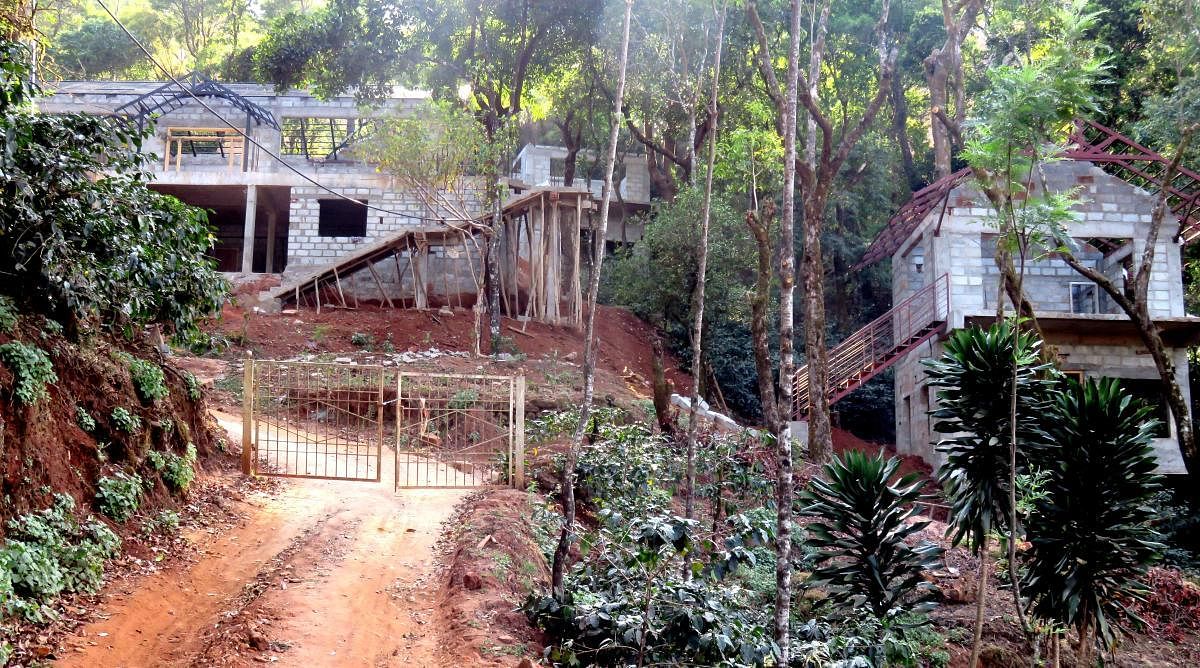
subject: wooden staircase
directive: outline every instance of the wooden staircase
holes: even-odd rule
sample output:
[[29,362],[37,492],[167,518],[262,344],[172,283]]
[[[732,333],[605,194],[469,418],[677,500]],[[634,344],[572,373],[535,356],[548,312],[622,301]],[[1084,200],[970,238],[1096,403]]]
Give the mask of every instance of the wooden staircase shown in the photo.
[[[861,329],[851,335],[840,344],[829,351],[829,403],[834,403],[884,371],[913,349],[933,337],[945,333],[949,314],[949,276],[943,274]],[[806,420],[811,401],[809,370],[807,365],[797,370],[793,378],[793,415],[796,420]]]

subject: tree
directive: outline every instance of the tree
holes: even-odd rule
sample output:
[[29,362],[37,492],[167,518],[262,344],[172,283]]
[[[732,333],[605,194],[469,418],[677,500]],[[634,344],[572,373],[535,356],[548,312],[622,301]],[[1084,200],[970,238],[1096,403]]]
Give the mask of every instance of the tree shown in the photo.
[[696,476],[696,444],[699,419],[700,382],[703,372],[703,347],[705,291],[714,172],[716,157],[721,59],[724,37],[726,6],[718,13],[714,2],[713,9],[717,23],[717,32],[715,54],[713,60],[711,97],[707,111],[713,129],[709,132],[707,165],[700,228],[700,242],[697,263],[697,278],[692,297],[693,325],[692,330],[692,385],[690,394],[691,408],[686,436],[685,517],[693,520]]
[[[988,568],[988,542],[993,531],[1008,531],[1010,542],[1016,539],[1011,484],[1010,436],[1015,425],[1018,446],[1016,468],[1026,471],[1030,452],[1045,441],[1040,418],[1045,415],[1052,382],[1044,377],[1053,367],[1040,361],[1041,342],[1034,334],[1020,330],[1012,322],[1002,321],[985,330],[975,327],[953,331],[947,340],[942,358],[926,362],[930,387],[937,388],[938,408],[932,414],[936,432],[951,435],[940,442],[937,449],[947,456],[937,476],[951,509],[947,524],[953,546],[966,542],[980,558],[975,633],[970,666],[975,666],[979,655]],[[1016,401],[1015,420],[1012,405]]]
[[[819,72],[825,53],[824,24],[827,19],[817,18],[817,30],[811,41],[808,78],[797,71],[799,99],[816,129],[810,136],[810,147],[803,160],[796,160],[795,171],[801,188],[803,215],[802,237],[803,251],[805,348],[809,378],[809,457],[817,463],[826,463],[832,456],[832,434],[829,413],[829,380],[824,293],[824,263],[821,248],[821,238],[829,196],[842,167],[855,146],[874,121],[888,95],[898,53],[897,46],[889,44],[886,28],[890,9],[890,0],[883,0],[879,20],[875,25],[878,87],[865,101],[860,114],[854,120],[842,113],[842,121],[837,128],[821,108],[819,99],[813,94],[819,85],[812,75]],[[759,68],[769,97],[782,110],[785,103],[770,59],[768,37],[754,2],[746,5],[757,38]],[[828,2],[822,2],[816,15],[828,17]],[[788,202],[785,198],[783,216],[787,228]],[[781,375],[792,370],[785,357]],[[793,32],[799,32],[799,21],[794,21]],[[786,132],[782,123],[777,126],[781,133]],[[798,11],[798,3],[794,3],[794,13]]]
[[190,333],[198,319],[220,309],[228,285],[215,270],[215,261],[206,256],[214,240],[204,212],[148,188],[147,155],[136,150],[146,135],[122,119],[82,114],[54,115],[37,113],[30,102],[37,91],[30,83],[25,48],[10,41],[0,44],[0,132],[5,138],[0,157],[0,188],[6,205],[0,209],[0,272],[7,276],[2,290],[24,306],[61,322],[70,334],[77,332],[82,322],[98,316],[118,331],[157,322],[169,326],[179,337]]
[[1042,498],[1035,502],[1027,531],[1031,547],[1024,584],[1035,615],[1076,630],[1079,640],[1076,665],[1090,666],[1093,645],[1112,650],[1121,620],[1128,617],[1127,601],[1139,599],[1149,590],[1141,579],[1159,554],[1149,500],[1159,488],[1154,471],[1156,463],[1151,446],[1155,424],[1150,409],[1124,392],[1116,379],[1088,379],[1084,385],[1070,380],[1056,397],[1047,430],[1051,447],[1038,458],[1043,471],[1049,472]]
[[[966,118],[967,108],[962,56],[962,45],[973,26],[984,4],[984,0],[944,0],[942,4],[942,15],[945,32],[945,41],[941,46],[934,49],[924,61],[926,79],[929,95],[931,136],[933,141],[935,177],[940,178],[951,174],[951,128],[940,120],[939,113],[953,119],[957,127],[961,127]],[[953,112],[949,105],[953,100]]]
[[[324,96],[352,89],[367,97],[382,97],[398,81],[430,87],[435,98],[466,103],[492,144],[515,140],[515,129],[533,87],[571,62],[570,53],[594,43],[595,18],[599,13],[597,0],[565,3],[513,0],[499,2],[420,0],[340,0],[308,18],[292,14],[277,22],[255,56],[258,67],[281,87],[307,83]],[[509,160],[498,158],[485,175],[488,183],[484,209],[492,214],[485,261],[491,351],[498,354],[501,340],[500,265],[503,193],[500,181]]]
[[930,525],[929,521],[909,521],[920,512],[915,503],[925,498],[921,491],[925,484],[918,472],[896,477],[900,462],[898,458],[849,451],[824,467],[824,478],[814,478],[800,497],[804,514],[817,516],[808,526],[809,546],[818,550],[811,584],[832,584],[831,601],[845,608],[855,608],[865,603],[876,618],[882,620],[914,605],[914,594],[932,589],[923,579],[923,572],[935,568],[940,561],[943,550],[927,540],[911,547],[905,541]]
[[594,236],[596,262],[589,277],[588,310],[584,333],[583,394],[580,409],[580,420],[564,461],[562,479],[564,520],[552,562],[551,584],[553,595],[560,601],[564,599],[563,580],[569,548],[575,524],[574,478],[578,455],[591,418],[597,351],[595,332],[595,318],[599,303],[600,276],[604,255],[604,244],[613,190],[613,177],[622,116],[629,42],[632,0],[625,0],[624,16],[618,75],[605,168],[605,174],[599,221]]
[[77,28],[59,36],[48,53],[56,63],[72,76],[83,78],[96,78],[106,75],[119,75],[138,63],[142,55],[135,49],[131,49],[127,35],[113,22],[105,18],[94,17],[88,19]]

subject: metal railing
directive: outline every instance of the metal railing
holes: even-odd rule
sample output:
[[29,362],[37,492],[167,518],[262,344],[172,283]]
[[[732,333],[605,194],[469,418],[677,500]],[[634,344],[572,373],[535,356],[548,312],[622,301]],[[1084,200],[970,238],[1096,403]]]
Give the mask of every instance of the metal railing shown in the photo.
[[[829,351],[829,364],[828,393],[832,404],[889,367],[905,353],[944,329],[945,324],[949,316],[950,303],[948,274],[943,274],[849,337]],[[809,367],[806,365],[797,370],[793,378],[793,415],[798,419],[808,412],[811,400]]]

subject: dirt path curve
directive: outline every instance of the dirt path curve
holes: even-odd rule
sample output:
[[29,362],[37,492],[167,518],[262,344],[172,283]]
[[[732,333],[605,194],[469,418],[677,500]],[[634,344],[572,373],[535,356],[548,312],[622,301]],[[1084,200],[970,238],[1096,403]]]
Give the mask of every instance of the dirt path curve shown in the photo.
[[[84,627],[65,644],[76,649],[56,665],[82,667],[255,665],[262,660],[284,666],[437,666],[441,637],[437,629],[437,566],[433,549],[445,521],[465,494],[465,490],[413,490],[392,494],[391,457],[385,452],[382,484],[295,479],[276,496],[252,498],[243,505],[247,520],[233,531],[220,536],[199,532],[190,537],[204,549],[200,560],[127,582],[106,601],[99,620]],[[217,415],[226,428],[241,430],[236,416]],[[256,651],[248,645],[248,634],[264,651]]]

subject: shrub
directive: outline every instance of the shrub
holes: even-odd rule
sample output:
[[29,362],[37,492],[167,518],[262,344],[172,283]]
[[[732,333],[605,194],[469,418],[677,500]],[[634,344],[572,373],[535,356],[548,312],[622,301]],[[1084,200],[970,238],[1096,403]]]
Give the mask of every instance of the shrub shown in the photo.
[[58,494],[51,508],[14,519],[8,525],[8,539],[0,550],[0,561],[11,585],[6,594],[4,585],[0,583],[0,601],[7,597],[6,607],[9,612],[21,614],[35,622],[43,618],[40,603],[62,592],[91,592],[97,589],[102,580],[104,560],[115,555],[120,547],[120,539],[102,523],[90,520],[80,525],[74,518],[74,502],[69,496]]
[[186,388],[188,398],[192,401],[199,401],[202,396],[202,388],[201,384],[195,375],[189,372],[183,372],[183,378]]
[[1091,642],[1111,650],[1126,600],[1142,598],[1148,589],[1142,581],[1150,564],[1158,558],[1157,534],[1150,525],[1154,514],[1147,504],[1157,490],[1156,461],[1150,444],[1158,421],[1151,419],[1151,409],[1124,392],[1116,379],[1089,380],[1082,385],[1070,380],[1057,396],[1048,429],[1054,448],[1047,452],[1042,465],[1049,475],[1045,485],[1045,498],[1036,502],[1026,530],[1030,545],[1024,589],[1035,615],[1075,629],[1081,639],[1081,649],[1086,656]]
[[151,451],[147,456],[155,470],[159,471],[162,478],[169,486],[178,491],[183,492],[187,490],[195,476],[195,464],[198,458],[197,451],[194,444],[189,443],[183,456],[168,452]]
[[597,553],[577,564],[567,576],[565,600],[560,601],[551,596],[530,595],[522,609],[558,643],[547,650],[550,660],[571,665],[760,665],[777,653],[766,623],[766,610],[744,605],[746,592],[735,584],[721,579],[742,563],[754,563],[750,547],[770,538],[765,528],[755,526],[750,532],[732,537],[707,565],[693,561],[699,547],[693,536],[697,522],[663,514],[626,520],[617,514],[606,513]]
[[677,461],[661,436],[654,435],[643,424],[615,425],[605,423],[598,426],[599,437],[596,442],[581,449],[576,471],[579,496],[588,500],[601,509],[608,509],[627,515],[644,515],[666,510],[669,506],[672,495],[671,487],[678,475]]
[[76,419],[77,423],[85,432],[92,433],[96,430],[96,423],[94,419],[83,406],[77,404],[75,408],[76,412]]
[[169,393],[162,368],[155,363],[135,357],[127,353],[119,352],[113,355],[125,364],[128,369],[138,395],[143,401],[150,402],[167,397]]
[[919,512],[914,503],[923,498],[919,474],[911,473],[892,482],[900,463],[900,459],[849,451],[824,467],[826,479],[814,478],[800,497],[804,514],[815,515],[818,519],[808,525],[809,544],[818,549],[812,583],[832,585],[830,600],[849,612],[866,604],[876,618],[884,619],[909,605],[917,594],[931,588],[922,577],[922,571],[935,567],[941,558],[942,548],[926,541],[912,548],[905,541],[929,525],[929,521],[909,521]]
[[352,345],[365,349],[369,349],[374,343],[374,338],[369,334],[361,332],[353,332],[350,338]]
[[98,489],[96,496],[97,506],[101,512],[116,521],[122,523],[128,520],[137,510],[140,504],[140,497],[144,483],[141,477],[136,474],[127,474],[123,472],[117,472],[112,476],[100,478],[97,483]]
[[18,312],[16,306],[11,297],[4,295],[0,295],[0,332],[7,333],[12,333],[16,326],[18,321]]
[[37,347],[16,341],[0,345],[0,360],[12,371],[15,381],[14,395],[19,402],[25,405],[31,405],[49,397],[47,385],[58,381],[52,362],[46,352]]
[[167,536],[172,535],[178,532],[180,524],[180,518],[177,512],[168,509],[164,509],[153,516],[147,518],[143,521],[142,528],[143,533],[150,535],[156,535]]
[[119,430],[129,434],[135,433],[141,429],[141,419],[124,407],[114,407],[110,416],[113,423]]

